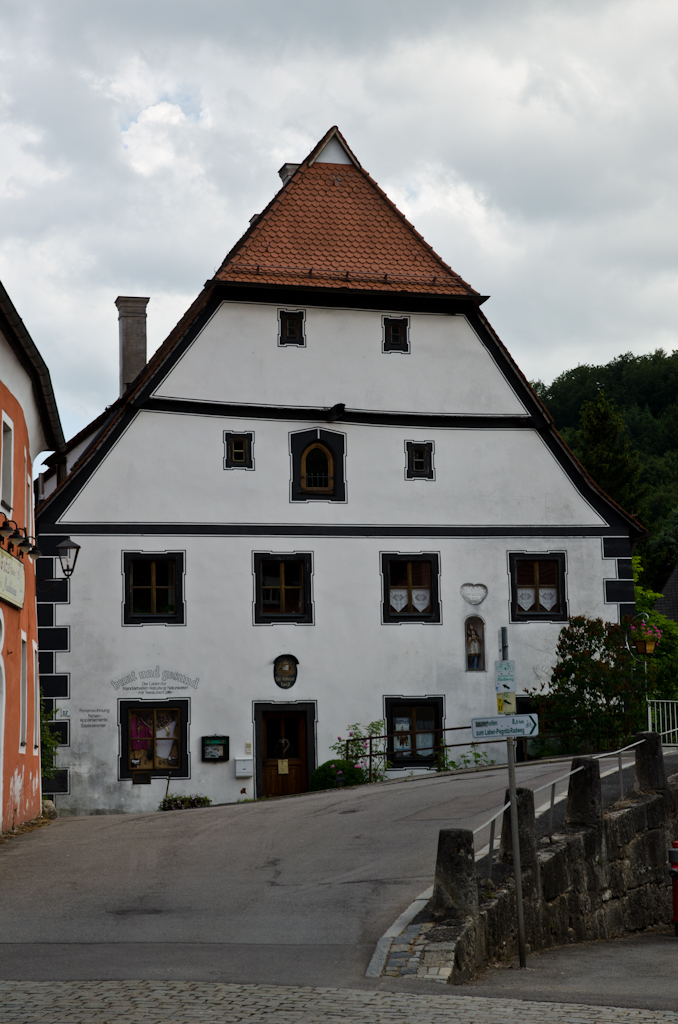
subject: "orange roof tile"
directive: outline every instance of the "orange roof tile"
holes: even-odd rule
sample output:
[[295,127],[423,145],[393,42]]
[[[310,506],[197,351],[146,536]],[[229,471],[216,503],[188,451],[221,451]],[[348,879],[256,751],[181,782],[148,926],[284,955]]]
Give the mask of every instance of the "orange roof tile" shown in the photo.
[[265,284],[281,284],[395,292],[414,292],[458,296],[480,296],[439,257],[359,164],[315,162],[328,141],[339,138],[348,155],[355,160],[338,130],[333,127],[317,145],[228,255],[216,276],[216,280]]

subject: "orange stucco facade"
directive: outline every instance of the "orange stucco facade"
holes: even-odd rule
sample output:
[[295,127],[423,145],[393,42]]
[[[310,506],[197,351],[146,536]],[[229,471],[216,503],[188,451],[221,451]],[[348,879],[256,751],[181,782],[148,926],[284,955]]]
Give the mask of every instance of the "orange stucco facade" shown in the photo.
[[[2,752],[2,829],[7,830],[41,813],[41,793],[39,731],[39,705],[37,671],[37,631],[35,573],[33,561],[28,555],[22,556],[4,540],[0,542],[1,550],[19,559],[25,570],[25,593],[22,608],[16,607],[0,593],[0,704]],[[4,384],[0,381],[0,407],[3,421],[12,427],[12,456],[11,499],[7,501],[7,476],[1,494],[4,504],[0,504],[0,526],[6,516],[34,537],[32,470],[27,424],[20,403]]]

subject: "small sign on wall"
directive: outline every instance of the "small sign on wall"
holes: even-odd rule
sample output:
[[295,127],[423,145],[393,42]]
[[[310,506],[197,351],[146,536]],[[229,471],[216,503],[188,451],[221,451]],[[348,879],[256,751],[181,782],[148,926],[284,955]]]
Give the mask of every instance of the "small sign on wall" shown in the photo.
[[297,677],[297,672],[298,660],[294,655],[285,654],[277,657],[274,662],[274,678],[276,685],[283,689],[288,689],[292,687],[296,681]]
[[10,555],[5,550],[0,550],[0,599],[20,609],[24,607],[25,585],[25,568],[23,563],[18,559]]
[[224,762],[229,760],[229,737],[221,735],[202,736],[202,761],[215,762]]

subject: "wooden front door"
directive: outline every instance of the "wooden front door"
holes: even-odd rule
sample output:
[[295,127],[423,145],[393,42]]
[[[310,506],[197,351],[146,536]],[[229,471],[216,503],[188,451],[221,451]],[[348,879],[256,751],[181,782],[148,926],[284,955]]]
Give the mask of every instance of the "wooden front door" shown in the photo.
[[307,788],[306,749],[306,713],[294,711],[265,712],[262,717],[262,735],[264,759],[263,776],[263,796],[277,796],[305,792]]

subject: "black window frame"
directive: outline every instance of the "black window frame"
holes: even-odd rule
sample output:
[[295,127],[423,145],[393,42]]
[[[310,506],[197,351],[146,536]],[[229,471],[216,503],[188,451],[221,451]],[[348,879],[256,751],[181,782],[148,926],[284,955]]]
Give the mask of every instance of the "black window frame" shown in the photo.
[[[397,352],[403,354],[410,354],[410,324],[409,317],[405,316],[384,316],[382,319],[382,350],[384,353]],[[397,342],[393,342],[393,328],[396,324],[400,327],[404,328],[404,337]]]
[[[306,430],[290,433],[290,449],[292,476],[290,487],[290,501],[295,502],[324,501],[329,502],[346,502],[345,462],[346,440],[345,434],[320,428],[313,428]],[[330,451],[333,461],[333,489],[329,491],[307,491],[302,489],[302,457],[307,450],[316,443],[323,445]]]
[[[254,597],[253,610],[254,625],[299,624],[314,624],[314,612],[312,592],[313,560],[313,552],[258,552],[253,552]],[[294,562],[303,562],[303,579],[304,611],[300,613],[264,613],[263,608],[263,594],[262,563],[269,561]]]
[[[306,346],[306,332],[305,328],[306,312],[304,309],[286,309],[282,308],[278,310],[278,347],[296,347],[298,348]],[[293,317],[298,320],[300,331],[300,339],[290,339],[286,337],[286,324],[288,319]]]
[[[436,552],[415,552],[411,553],[391,552],[380,552],[382,583],[382,624],[422,623],[427,624],[442,624],[440,597],[440,554]],[[395,613],[391,610],[390,601],[390,576],[389,567],[391,562],[420,562],[431,561],[431,611],[427,613]]]
[[189,750],[190,724],[190,698],[171,698],[159,700],[148,700],[140,698],[134,700],[118,699],[119,758],[118,771],[118,781],[134,780],[135,770],[129,767],[130,755],[128,721],[129,711],[139,708],[147,711],[168,708],[179,708],[181,712],[180,721],[180,764],[176,768],[159,768],[147,769],[138,774],[148,775],[152,778],[167,778],[169,773],[171,779],[183,779],[190,778],[190,754]]
[[[243,432],[223,430],[224,454],[223,469],[254,469],[254,457],[253,453],[254,443],[254,432],[244,431]],[[245,444],[245,453],[246,457],[244,461],[233,459],[233,442],[238,442],[242,440]]]
[[[384,698],[384,713],[388,738],[387,743],[387,759],[391,768],[401,770],[405,768],[424,767],[429,768],[437,763],[439,748],[444,742],[444,696],[424,696],[420,697],[412,696],[391,696]],[[421,707],[422,706],[431,706],[435,713],[434,751],[429,757],[398,756],[394,751],[393,737],[396,732],[394,725],[394,720],[398,707],[405,708]]]
[[[541,621],[550,622],[566,622],[569,616],[566,595],[566,553],[562,551],[556,552],[509,552],[510,603],[511,621],[516,623]],[[525,611],[520,608],[517,599],[517,565],[518,561],[548,561],[557,563],[558,582],[557,586],[558,594],[559,611]]]
[[[123,615],[123,625],[185,625],[184,577],[185,553],[181,551],[144,552],[124,551],[123,557],[124,596]],[[172,561],[175,565],[175,594],[176,612],[171,615],[160,615],[132,613],[132,576],[131,565],[133,561]]]
[[[433,441],[405,441],[406,461],[406,468],[405,475],[408,480],[422,479],[429,480],[435,480],[434,454],[435,446]],[[425,452],[425,464],[424,469],[417,469],[415,466],[415,456],[418,450]]]

